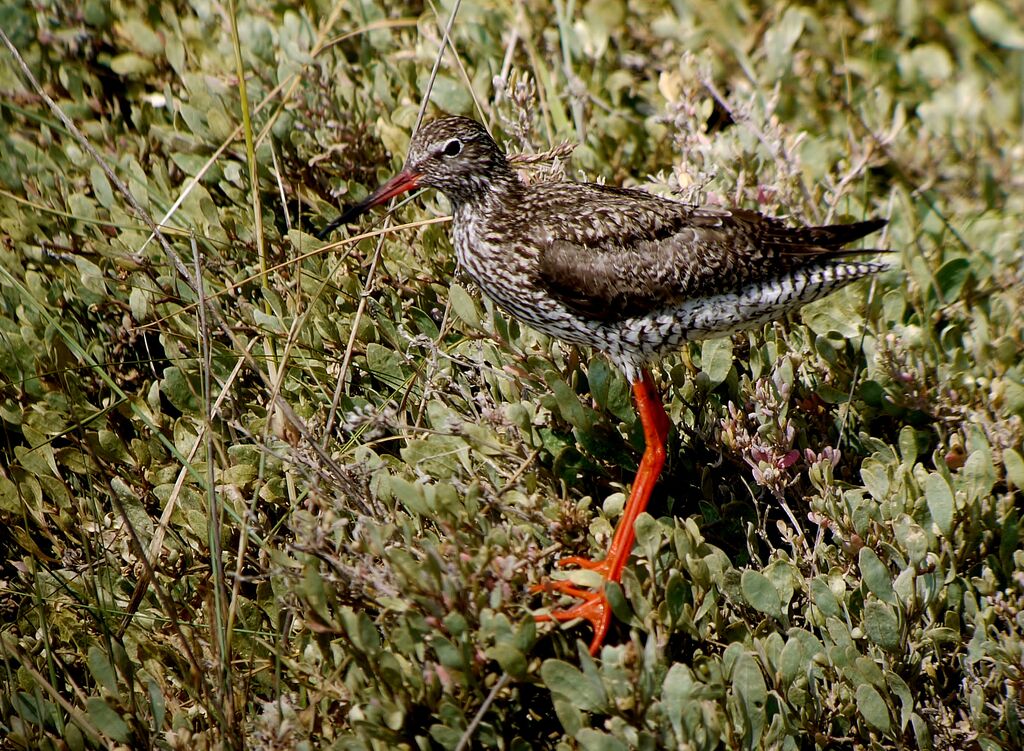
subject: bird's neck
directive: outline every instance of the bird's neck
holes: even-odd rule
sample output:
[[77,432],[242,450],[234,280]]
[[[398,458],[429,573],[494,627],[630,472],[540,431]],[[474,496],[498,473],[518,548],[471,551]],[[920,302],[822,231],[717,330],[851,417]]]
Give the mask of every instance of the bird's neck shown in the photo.
[[488,211],[518,201],[525,187],[515,172],[502,157],[500,163],[496,163],[486,172],[473,177],[456,191],[446,191],[455,213]]

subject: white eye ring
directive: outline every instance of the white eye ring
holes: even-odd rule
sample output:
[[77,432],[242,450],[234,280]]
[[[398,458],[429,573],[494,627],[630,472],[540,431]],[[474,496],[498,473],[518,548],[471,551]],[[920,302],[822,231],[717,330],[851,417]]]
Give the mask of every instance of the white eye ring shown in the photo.
[[445,156],[452,157],[457,156],[462,150],[463,146],[461,141],[457,138],[453,138],[446,143],[442,152]]

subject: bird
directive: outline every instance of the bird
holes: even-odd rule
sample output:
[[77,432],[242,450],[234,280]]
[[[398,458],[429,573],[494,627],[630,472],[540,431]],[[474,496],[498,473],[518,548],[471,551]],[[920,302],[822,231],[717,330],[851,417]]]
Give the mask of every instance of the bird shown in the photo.
[[646,446],[622,514],[604,558],[563,557],[558,564],[597,571],[603,581],[593,589],[562,580],[548,581],[532,589],[578,599],[575,604],[535,615],[537,621],[587,620],[594,628],[589,653],[598,655],[613,618],[605,584],[620,581],[635,541],[635,521],[646,508],[665,461],[670,422],[651,374],[651,365],[688,342],[723,336],[768,322],[846,285],[890,268],[887,262],[851,260],[850,255],[885,251],[846,249],[848,245],[882,228],[887,222],[879,218],[827,226],[789,226],[782,220],[747,209],[692,205],[642,190],[587,182],[557,181],[525,184],[486,128],[473,118],[446,115],[425,124],[412,135],[403,169],[324,228],[321,237],[399,195],[421,187],[435,188],[446,196],[453,212],[452,241],[461,268],[501,309],[537,330],[568,343],[589,346],[603,353],[629,379]]

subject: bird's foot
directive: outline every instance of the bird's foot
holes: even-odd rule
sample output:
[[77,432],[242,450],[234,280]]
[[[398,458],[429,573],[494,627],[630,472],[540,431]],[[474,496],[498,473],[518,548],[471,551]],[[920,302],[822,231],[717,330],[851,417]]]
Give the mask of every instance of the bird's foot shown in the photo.
[[589,650],[592,656],[597,654],[608,630],[611,619],[611,608],[604,591],[603,585],[598,589],[589,589],[580,587],[569,581],[546,581],[531,588],[532,593],[545,592],[555,592],[581,599],[580,603],[571,607],[555,609],[546,614],[535,615],[535,620],[542,622],[551,621],[563,622],[583,618],[590,622],[595,632]]
[[598,560],[594,560],[578,556],[567,556],[558,560],[557,565],[561,568],[572,566],[576,566],[585,570],[597,572],[607,579],[610,566],[608,558]]

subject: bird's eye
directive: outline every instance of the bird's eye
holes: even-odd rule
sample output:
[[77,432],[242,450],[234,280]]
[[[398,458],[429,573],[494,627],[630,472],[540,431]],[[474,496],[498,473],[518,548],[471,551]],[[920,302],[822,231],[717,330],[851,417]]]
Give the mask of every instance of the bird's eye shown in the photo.
[[462,151],[462,142],[458,139],[452,139],[444,146],[443,152],[446,156],[451,157],[457,156]]

